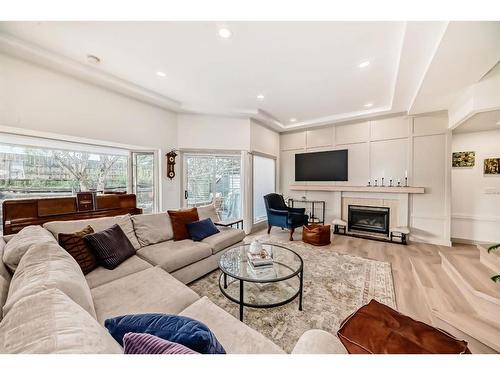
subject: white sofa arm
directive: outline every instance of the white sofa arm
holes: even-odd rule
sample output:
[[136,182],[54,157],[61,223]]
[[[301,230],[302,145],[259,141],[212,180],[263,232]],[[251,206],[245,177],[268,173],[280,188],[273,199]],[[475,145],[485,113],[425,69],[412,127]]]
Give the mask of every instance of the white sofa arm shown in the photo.
[[319,329],[313,329],[307,331],[300,337],[291,354],[348,354],[345,348],[338,338],[330,333]]

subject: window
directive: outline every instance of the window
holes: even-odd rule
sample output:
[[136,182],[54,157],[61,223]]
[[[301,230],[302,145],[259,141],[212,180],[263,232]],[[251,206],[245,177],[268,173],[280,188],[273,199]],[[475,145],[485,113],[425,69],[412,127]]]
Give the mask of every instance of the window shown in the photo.
[[[145,212],[152,212],[156,209],[155,178],[155,171],[154,167],[156,156],[155,152],[133,153],[136,162],[134,175],[132,172],[131,151],[124,149],[90,145],[6,134],[2,134],[2,141],[0,145],[0,207],[3,200],[19,198],[38,198],[64,196],[70,196],[81,191],[114,192],[135,192],[137,196],[138,207],[143,208]],[[132,174],[135,178],[132,185],[131,180]],[[2,218],[0,209],[0,223]]]
[[253,220],[254,224],[265,220],[267,217],[264,200],[264,195],[275,192],[275,160],[271,158],[255,155],[253,157]]
[[155,202],[156,202],[155,195],[155,154],[152,152],[132,152],[133,164],[133,190],[137,198],[137,206],[143,209],[143,213],[151,213],[156,211]]
[[221,219],[242,218],[241,205],[241,155],[224,155],[184,154],[185,182],[185,199],[187,207],[194,207],[214,203],[217,211]]

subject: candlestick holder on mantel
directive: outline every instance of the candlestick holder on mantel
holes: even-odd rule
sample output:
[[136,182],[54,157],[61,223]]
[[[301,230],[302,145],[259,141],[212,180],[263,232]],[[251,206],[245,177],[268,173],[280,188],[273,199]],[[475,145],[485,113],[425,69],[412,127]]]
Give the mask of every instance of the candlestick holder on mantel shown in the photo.
[[[410,187],[408,184],[408,178],[406,175],[404,178],[404,185],[402,185],[401,181],[398,177],[396,185],[393,179],[394,178],[390,178],[388,187]],[[385,182],[384,183],[385,179],[383,176],[381,179],[381,183],[379,186],[378,182],[378,178],[374,179],[374,183],[372,185],[371,179],[368,180],[367,187],[386,187]]]

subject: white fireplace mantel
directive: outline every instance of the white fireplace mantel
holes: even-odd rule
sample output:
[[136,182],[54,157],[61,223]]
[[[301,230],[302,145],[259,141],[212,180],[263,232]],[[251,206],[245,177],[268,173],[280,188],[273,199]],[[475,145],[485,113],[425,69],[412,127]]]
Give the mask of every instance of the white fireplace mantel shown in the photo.
[[315,192],[330,193],[331,197],[328,200],[327,208],[330,218],[341,218],[347,221],[347,213],[345,207],[346,202],[371,206],[378,206],[391,207],[391,226],[409,226],[409,198],[411,194],[425,194],[425,188],[409,186],[408,187],[386,186],[347,186],[327,184],[290,184],[290,190],[300,192]]
[[289,186],[290,190],[309,191],[321,191],[344,192],[357,192],[380,193],[392,193],[415,194],[421,194],[425,193],[425,187],[414,187],[410,186],[406,187],[402,186],[403,187],[391,186],[393,187],[385,186],[352,186],[330,185],[324,184],[326,185],[316,184],[315,185],[309,184],[292,184]]

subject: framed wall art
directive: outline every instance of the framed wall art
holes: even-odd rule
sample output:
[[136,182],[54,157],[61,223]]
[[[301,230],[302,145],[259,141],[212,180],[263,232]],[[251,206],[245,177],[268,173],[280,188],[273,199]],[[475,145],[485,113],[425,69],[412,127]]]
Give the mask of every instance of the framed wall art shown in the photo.
[[467,151],[465,152],[453,152],[452,157],[452,167],[455,168],[469,168],[474,167],[475,163],[475,151]]
[[484,174],[487,175],[500,175],[500,158],[490,158],[484,160]]

